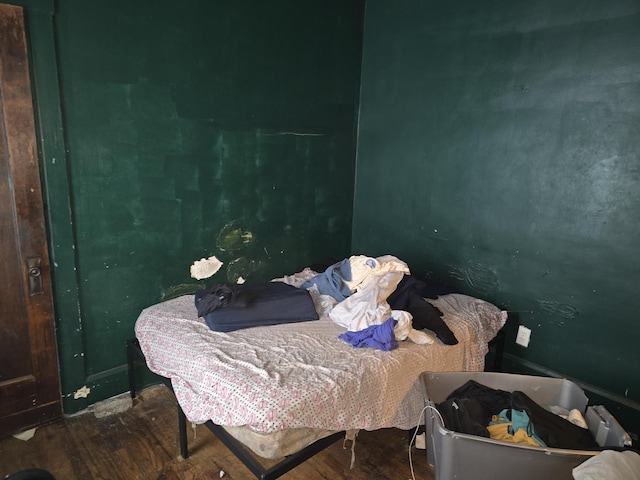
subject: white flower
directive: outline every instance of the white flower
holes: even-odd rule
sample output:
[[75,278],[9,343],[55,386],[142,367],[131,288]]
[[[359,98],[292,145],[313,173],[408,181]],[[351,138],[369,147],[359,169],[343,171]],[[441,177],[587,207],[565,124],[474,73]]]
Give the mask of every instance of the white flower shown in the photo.
[[212,256],[207,259],[203,258],[194,262],[190,269],[191,277],[199,280],[211,277],[213,275],[220,269],[223,264],[221,261],[214,256]]

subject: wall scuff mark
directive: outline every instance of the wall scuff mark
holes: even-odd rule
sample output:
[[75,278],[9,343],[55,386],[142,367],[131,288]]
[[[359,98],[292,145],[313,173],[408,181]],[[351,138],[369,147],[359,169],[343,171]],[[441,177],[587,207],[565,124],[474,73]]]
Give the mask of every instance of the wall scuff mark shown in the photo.
[[464,265],[456,265],[450,266],[450,274],[457,279],[465,282],[476,291],[485,295],[497,291],[499,287],[499,283],[497,275],[493,270],[479,263],[469,261]]
[[171,286],[164,292],[163,292],[161,297],[163,301],[172,299],[181,296],[186,295],[193,294],[204,287],[200,284],[195,283],[193,284],[180,284]]
[[563,318],[568,320],[572,320],[576,318],[579,312],[575,307],[557,302],[552,301],[538,300],[537,302],[540,306],[542,310],[550,314],[559,316]]

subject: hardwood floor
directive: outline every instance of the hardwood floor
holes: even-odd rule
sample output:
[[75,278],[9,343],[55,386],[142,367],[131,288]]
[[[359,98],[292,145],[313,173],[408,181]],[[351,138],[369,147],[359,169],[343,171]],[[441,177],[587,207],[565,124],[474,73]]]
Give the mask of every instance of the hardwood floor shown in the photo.
[[[66,418],[38,429],[34,437],[27,441],[11,437],[0,440],[0,478],[20,470],[37,467],[48,470],[59,480],[189,480],[204,479],[248,480],[256,478],[205,426],[198,425],[194,432],[189,426],[189,441],[190,457],[184,461],[179,455],[177,427],[177,411],[172,393],[165,386],[156,386],[140,392],[131,409],[119,414],[97,418],[90,412]],[[355,466],[350,470],[351,451],[339,441],[281,477],[282,480],[297,480],[344,479],[363,480],[380,479],[407,480],[412,478],[408,454],[408,432],[393,429],[372,432],[362,431],[357,437]],[[411,448],[415,480],[434,480],[433,470],[427,463],[425,451]]]

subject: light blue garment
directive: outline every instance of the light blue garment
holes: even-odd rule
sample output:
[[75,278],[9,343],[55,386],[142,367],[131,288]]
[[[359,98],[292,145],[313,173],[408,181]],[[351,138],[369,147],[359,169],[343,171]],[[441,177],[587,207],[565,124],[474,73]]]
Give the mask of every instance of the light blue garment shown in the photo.
[[490,425],[508,422],[509,417],[511,419],[512,431],[512,435],[520,429],[523,429],[539,446],[546,447],[546,444],[536,435],[534,426],[526,412],[513,409],[503,409],[497,416],[505,420],[492,421]]
[[349,258],[347,258],[329,267],[326,271],[314,277],[301,285],[300,288],[307,289],[315,284],[320,294],[325,295],[330,295],[339,302],[344,300],[352,294],[350,290],[343,280],[350,281],[352,277],[351,272],[351,266]]

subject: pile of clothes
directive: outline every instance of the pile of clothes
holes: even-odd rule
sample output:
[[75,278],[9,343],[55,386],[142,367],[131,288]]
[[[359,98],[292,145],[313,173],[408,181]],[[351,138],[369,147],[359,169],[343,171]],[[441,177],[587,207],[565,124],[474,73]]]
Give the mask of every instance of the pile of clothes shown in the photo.
[[446,345],[454,345],[459,342],[442,318],[442,311],[424,299],[454,292],[443,287],[431,285],[412,276],[406,263],[391,255],[387,255],[374,258],[363,255],[355,255],[325,266],[314,265],[314,274],[302,284],[294,286],[275,281],[262,283],[236,285],[218,284],[195,293],[195,303],[199,316],[204,318],[208,326],[215,331],[226,332],[249,327],[317,320],[319,305],[329,305],[321,312],[347,331],[339,337],[356,347],[370,347],[385,351],[397,348],[399,341],[408,339],[419,344],[432,344],[436,338]]
[[523,392],[519,391],[509,392],[488,387],[473,380],[469,381],[449,394],[446,400],[435,405],[443,419],[446,428],[453,431],[536,446],[577,450],[598,450],[599,446],[586,426],[575,423],[539,405]]
[[439,295],[452,292],[443,287],[430,285],[412,276],[406,263],[391,255],[386,255],[374,258],[361,255],[356,255],[330,265],[325,270],[303,284],[300,288],[317,289],[318,294],[334,298],[335,304],[329,313],[330,318],[337,324],[346,328],[347,332],[339,337],[356,347],[368,346],[385,351],[397,348],[397,341],[407,339],[420,344],[433,344],[433,338],[423,330],[429,330],[445,345],[456,345],[458,341],[443,319],[440,310],[425,300],[425,298],[435,298]]

